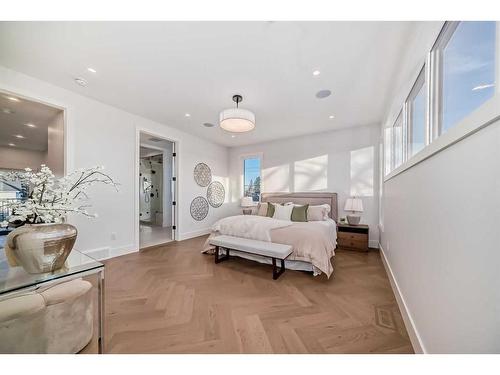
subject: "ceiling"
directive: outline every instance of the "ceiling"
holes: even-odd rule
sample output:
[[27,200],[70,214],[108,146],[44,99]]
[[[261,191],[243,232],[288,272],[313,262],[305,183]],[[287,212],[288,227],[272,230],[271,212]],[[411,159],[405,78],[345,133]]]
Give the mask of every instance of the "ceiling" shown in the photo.
[[162,155],[162,151],[161,150],[153,149],[147,147],[141,146],[140,149],[140,158],[144,158],[158,155]]
[[[61,110],[39,103],[20,98],[5,92],[0,91],[0,146],[13,147],[35,151],[46,151],[48,146],[48,126],[53,119],[61,112]],[[30,123],[33,127],[25,125]],[[18,138],[19,135],[25,138]],[[14,146],[9,145],[14,143]]]
[[[175,127],[226,146],[238,146],[305,134],[378,123],[382,121],[400,59],[405,52],[405,43],[417,26],[417,22],[0,22],[0,64],[13,69],[167,125]],[[217,124],[219,111],[234,105],[230,97],[236,93],[243,95],[242,106],[256,113],[256,130],[233,137],[216,126],[211,128],[204,127],[203,122]],[[89,82],[85,88],[75,85],[74,77],[83,77]],[[322,100],[314,95],[324,89],[331,90],[332,95]],[[315,69],[321,72],[316,77],[312,74]],[[87,67],[95,69],[96,73],[88,72]]]

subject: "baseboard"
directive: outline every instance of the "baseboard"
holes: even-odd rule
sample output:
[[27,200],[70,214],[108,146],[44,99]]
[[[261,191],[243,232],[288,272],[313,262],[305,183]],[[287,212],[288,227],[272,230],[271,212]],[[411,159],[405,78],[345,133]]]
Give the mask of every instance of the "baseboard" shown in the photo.
[[179,235],[179,240],[185,240],[209,234],[211,231],[211,229],[210,228],[206,228],[204,229],[188,232],[186,232]]
[[83,253],[95,259],[100,261],[131,253],[138,251],[133,244],[114,248],[109,247],[105,247],[93,249],[85,251],[80,251]]
[[380,250],[382,261],[386,270],[391,286],[395,296],[404,321],[407,330],[415,353],[420,354],[426,354],[427,352],[416,327],[410,312],[405,301],[391,267],[385,255],[384,249],[381,244],[377,244]]
[[115,248],[112,248],[111,250],[111,254],[110,258],[111,258],[128,254],[140,251],[135,247],[134,243],[129,245]]
[[93,259],[100,260],[108,259],[110,256],[111,251],[110,247],[103,247],[101,248],[97,248],[89,250],[83,251],[79,251],[81,252],[93,258]]

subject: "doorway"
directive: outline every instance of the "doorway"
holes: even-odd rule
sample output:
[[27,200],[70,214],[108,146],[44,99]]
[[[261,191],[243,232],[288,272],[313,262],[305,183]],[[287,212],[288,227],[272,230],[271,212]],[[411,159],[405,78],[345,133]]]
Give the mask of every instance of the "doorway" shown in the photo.
[[156,246],[175,240],[176,226],[175,203],[175,185],[176,181],[175,172],[175,142],[140,131],[139,138],[139,159],[138,204],[139,214],[139,249]]

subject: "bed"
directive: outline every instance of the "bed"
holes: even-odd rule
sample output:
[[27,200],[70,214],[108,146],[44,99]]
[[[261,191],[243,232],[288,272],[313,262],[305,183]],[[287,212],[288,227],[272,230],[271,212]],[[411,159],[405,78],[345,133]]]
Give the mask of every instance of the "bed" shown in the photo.
[[[335,255],[336,239],[336,222],[338,217],[337,194],[324,192],[310,192],[306,193],[262,193],[261,202],[280,203],[292,202],[299,205],[307,204],[311,205],[320,205],[327,204],[331,207],[327,220],[321,221],[299,222],[292,222],[254,215],[239,215],[221,219],[212,226],[212,233],[203,246],[203,252],[208,253],[212,252],[213,248],[209,243],[210,238],[222,234],[251,239],[268,241],[292,246],[293,251],[284,264],[287,269],[307,271],[316,276],[323,273],[329,278],[333,272],[332,259]],[[270,264],[271,260],[259,256],[233,251],[231,255]]]

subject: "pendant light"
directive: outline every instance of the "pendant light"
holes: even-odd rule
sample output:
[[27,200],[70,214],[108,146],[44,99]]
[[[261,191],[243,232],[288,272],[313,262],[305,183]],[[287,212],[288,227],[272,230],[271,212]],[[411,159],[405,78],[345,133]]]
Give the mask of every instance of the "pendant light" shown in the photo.
[[224,130],[233,133],[242,133],[250,131],[255,128],[255,114],[248,110],[239,108],[239,104],[243,99],[241,95],[235,95],[231,98],[236,104],[236,108],[226,109],[220,112],[219,119],[220,123],[220,127]]

